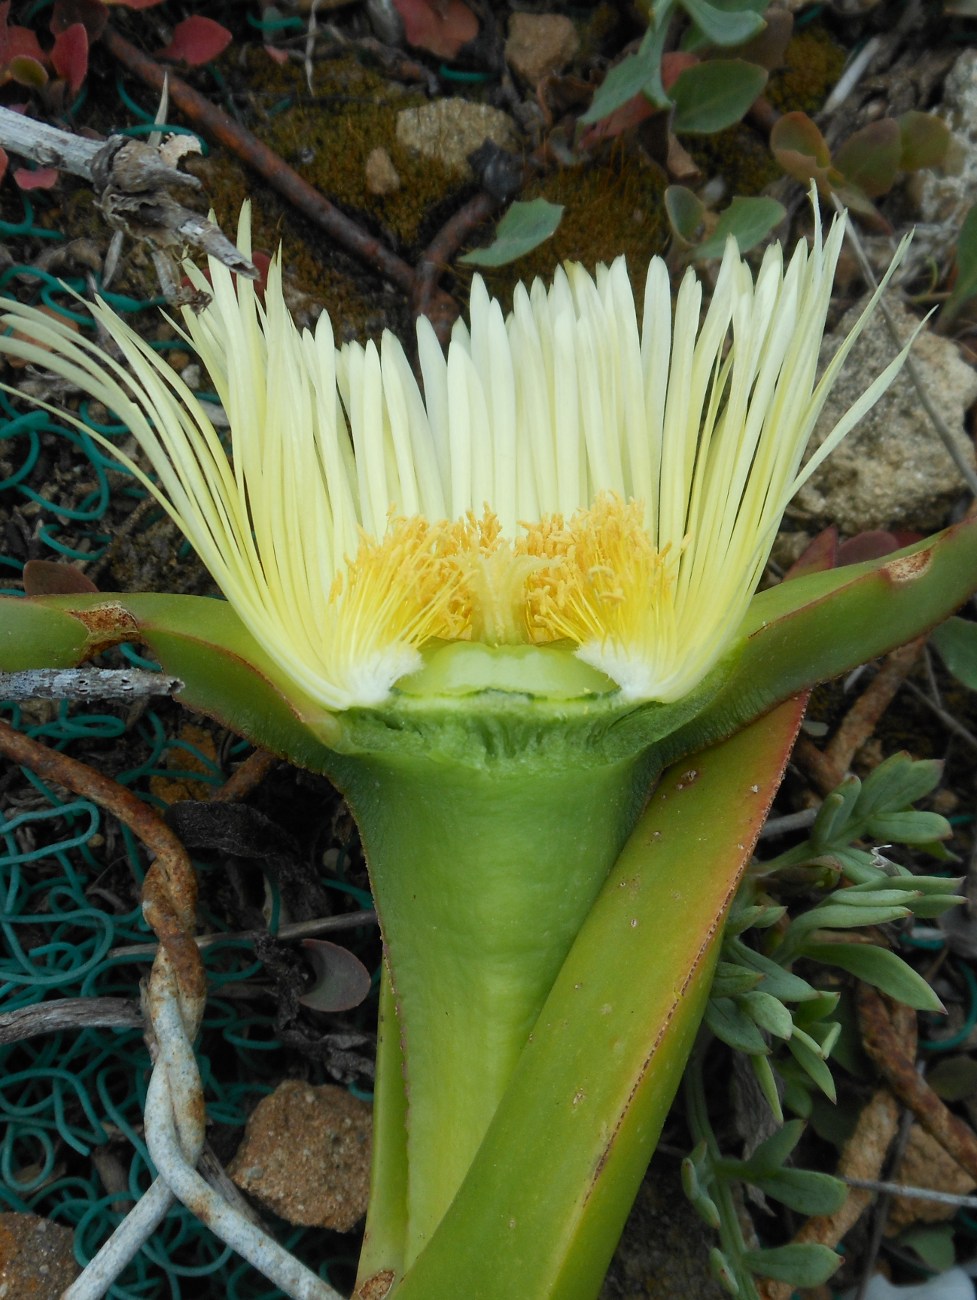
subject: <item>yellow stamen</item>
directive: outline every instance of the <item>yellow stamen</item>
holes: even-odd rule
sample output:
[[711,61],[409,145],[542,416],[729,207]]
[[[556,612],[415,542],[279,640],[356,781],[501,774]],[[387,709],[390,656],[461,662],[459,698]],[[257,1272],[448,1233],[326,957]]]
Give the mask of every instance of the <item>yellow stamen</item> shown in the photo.
[[531,639],[527,619],[526,591],[530,576],[549,561],[526,553],[517,553],[511,540],[503,537],[499,518],[486,506],[481,519],[472,512],[452,527],[453,559],[463,593],[464,609],[470,639],[493,645],[524,644]]
[[[408,519],[391,517],[383,540],[377,541],[363,532],[356,556],[336,576],[328,596],[329,639],[322,652],[334,663],[334,671],[348,679],[352,675],[368,681],[391,656],[416,655],[417,649],[431,638],[457,639],[467,634],[467,605],[462,588],[462,575],[452,557],[453,531],[446,523],[432,524],[417,515]],[[400,675],[417,665],[406,660]]]
[[675,558],[667,544],[660,552],[653,544],[643,523],[644,505],[636,501],[623,502],[618,496],[604,492],[590,509],[577,511],[568,522],[555,514],[527,527],[527,535],[519,541],[517,549],[545,560],[528,579],[527,616],[532,639],[538,643],[567,639],[580,645],[580,657],[600,667],[611,662],[629,678],[640,664],[642,675],[672,660],[676,649]]

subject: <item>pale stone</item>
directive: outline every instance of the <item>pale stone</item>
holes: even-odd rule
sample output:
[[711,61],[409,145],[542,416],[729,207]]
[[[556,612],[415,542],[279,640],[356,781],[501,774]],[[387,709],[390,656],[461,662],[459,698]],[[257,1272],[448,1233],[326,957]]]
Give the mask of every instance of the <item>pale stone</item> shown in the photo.
[[370,153],[365,164],[365,177],[367,190],[373,194],[382,197],[396,192],[401,187],[401,179],[387,150],[382,147],[376,147]]
[[[962,478],[921,405],[915,388],[904,369],[889,390],[829,457],[796,498],[796,505],[818,526],[835,522],[848,535],[871,529],[905,528],[928,531],[945,525],[948,510],[966,491]],[[974,466],[974,447],[964,428],[964,414],[977,397],[977,373],[961,359],[955,344],[924,329],[913,346],[912,355],[933,405],[939,411],[967,465]],[[819,419],[811,444],[813,450],[897,352],[880,313],[876,312],[852,351]],[[834,334],[826,338],[821,363],[826,364],[854,324],[865,303],[852,307]],[[890,295],[887,303],[900,337],[908,340],[918,321]]]
[[288,1080],[260,1102],[247,1123],[243,1141],[227,1170],[235,1183],[289,1223],[305,1226],[321,1226],[348,1233],[365,1214],[368,1200],[371,1151],[371,1107],[340,1088],[328,1085],[316,1086]]
[[[969,1195],[975,1189],[975,1181],[934,1138],[917,1124],[912,1125],[904,1154],[894,1176],[896,1181],[908,1186],[921,1187],[960,1196]],[[895,1196],[891,1202],[887,1230],[888,1235],[893,1235],[903,1228],[918,1222],[938,1222],[952,1219],[959,1208],[955,1205],[913,1198]]]
[[73,1229],[30,1213],[12,1213],[0,1213],[0,1297],[9,1300],[57,1300],[78,1275],[79,1269],[73,1254]]
[[580,43],[576,29],[572,21],[564,15],[552,13],[538,14],[516,12],[510,17],[508,38],[505,47],[505,58],[511,69],[527,84],[534,87],[545,76],[563,70],[577,53]]
[[951,129],[952,136],[946,160],[940,169],[926,168],[908,178],[907,185],[918,206],[920,219],[915,228],[913,245],[941,263],[955,251],[959,230],[967,211],[977,200],[977,50],[967,49],[962,52],[947,76],[943,88],[943,101],[936,110]]
[[519,138],[513,119],[498,109],[459,98],[448,98],[435,101],[417,108],[404,109],[398,114],[396,132],[399,143],[423,157],[439,162],[447,169],[468,177],[473,174],[466,158],[488,139],[502,148],[518,148]]

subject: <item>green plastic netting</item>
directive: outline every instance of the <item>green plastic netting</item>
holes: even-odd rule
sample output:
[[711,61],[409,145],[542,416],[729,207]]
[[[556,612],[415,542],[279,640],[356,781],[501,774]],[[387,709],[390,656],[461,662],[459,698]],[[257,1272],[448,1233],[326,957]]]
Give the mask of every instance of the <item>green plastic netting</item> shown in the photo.
[[[0,776],[0,1010],[7,1011],[57,998],[135,998],[153,954],[124,950],[152,939],[137,903],[147,857],[132,835],[92,803],[51,787],[30,771],[7,765]],[[75,1257],[84,1265],[149,1185],[154,1174],[140,1128],[150,1061],[140,1029],[82,1029],[46,1034],[0,1047],[0,1210],[29,1211],[74,1229]],[[96,441],[0,393],[0,589],[21,595],[18,578],[27,557],[80,561],[91,571],[107,554],[120,525],[140,511],[152,522],[143,491]],[[248,747],[230,738],[208,752],[179,735],[179,707],[167,700],[130,716],[125,707],[62,704],[0,705],[0,716],[32,737],[98,766],[151,802],[153,778],[220,785]],[[252,944],[229,940],[204,949],[210,996],[198,1050],[213,1141],[229,1149],[255,1103],[297,1065],[275,1033],[270,1003],[235,995],[263,974]],[[280,1294],[176,1204],[162,1227],[107,1293],[111,1300],[180,1300],[222,1294],[230,1300],[272,1300]],[[351,1287],[355,1247],[337,1235],[278,1224],[278,1238],[338,1290]],[[90,329],[89,320],[57,278],[27,262],[15,262],[0,273],[0,293],[30,298]],[[16,251],[63,238],[39,222],[31,196],[4,192],[3,213],[19,200],[23,217],[0,222],[0,236]],[[82,417],[111,440],[124,440],[128,431],[82,403]],[[369,905],[369,897],[337,876],[337,904]],[[136,313],[154,304],[109,292],[103,295],[119,312]],[[226,928],[221,917],[203,909],[199,925],[208,932]],[[304,1073],[312,1082],[329,1082],[329,1075],[313,1062]],[[271,930],[277,926],[278,898],[269,877]],[[133,647],[122,648],[129,663],[148,666]],[[359,931],[362,951],[373,953],[374,936]],[[67,282],[80,295],[90,290],[81,278]]]

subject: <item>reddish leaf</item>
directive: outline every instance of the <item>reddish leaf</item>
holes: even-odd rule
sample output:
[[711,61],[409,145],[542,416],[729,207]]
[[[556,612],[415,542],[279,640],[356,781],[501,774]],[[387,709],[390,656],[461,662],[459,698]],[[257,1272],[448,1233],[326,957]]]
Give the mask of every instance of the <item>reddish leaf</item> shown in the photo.
[[87,75],[89,41],[85,26],[79,21],[57,35],[50,55],[50,59],[57,75],[67,82],[69,91],[72,96],[76,95]]
[[0,80],[8,79],[4,75],[11,61],[22,57],[43,64],[45,56],[36,36],[30,29],[22,26],[8,26],[10,0],[4,0],[0,5]]
[[843,542],[839,548],[838,557],[838,565],[850,565],[878,559],[909,546],[922,539],[920,534],[909,531],[872,530],[862,532]]
[[602,141],[614,138],[639,125],[651,116],[664,111],[655,105],[642,93],[638,93],[605,117],[585,128],[579,139],[579,147],[584,150],[591,150]]
[[25,594],[29,597],[52,595],[68,595],[89,592],[97,592],[97,587],[80,569],[64,562],[45,560],[30,560],[24,565],[23,578]]
[[805,576],[810,573],[821,572],[838,566],[839,562],[838,528],[832,526],[819,533],[808,545],[784,576],[784,581]]
[[791,112],[778,119],[771,132],[770,147],[776,159],[788,174],[804,183],[812,178],[826,177],[831,164],[830,150],[816,124],[803,112]]
[[141,10],[153,7],[163,2],[163,0],[104,0],[105,5],[123,7],[135,10]]
[[263,48],[276,64],[280,66],[289,62],[289,55],[285,50],[266,44]]
[[[602,141],[614,138],[639,125],[653,115],[663,111],[642,92],[638,92],[618,107],[585,129],[578,140],[579,147],[584,150],[591,150]],[[661,62],[661,78],[664,90],[668,90],[686,69],[697,64],[699,60],[695,55],[682,52],[670,52],[663,56]]]
[[453,59],[462,47],[479,33],[478,19],[462,0],[394,0],[394,5],[404,24],[405,36],[410,45],[424,49],[444,59]]
[[205,65],[225,50],[233,37],[230,31],[212,19],[201,16],[192,16],[175,25],[171,42],[157,53],[158,58],[182,62],[191,67]]
[[696,65],[701,61],[693,54],[677,51],[663,54],[661,61],[661,79],[664,90],[668,91],[683,72]]
[[85,27],[90,44],[98,40],[103,33],[109,17],[108,11],[101,0],[55,0],[49,27],[53,35],[57,36],[75,24],[80,23]]
[[55,168],[40,168],[33,170],[25,168],[16,168],[13,173],[13,178],[20,189],[25,191],[39,189],[50,189],[58,182],[60,172]]
[[0,182],[2,182],[7,170],[9,162],[9,158],[5,150],[0,146]]

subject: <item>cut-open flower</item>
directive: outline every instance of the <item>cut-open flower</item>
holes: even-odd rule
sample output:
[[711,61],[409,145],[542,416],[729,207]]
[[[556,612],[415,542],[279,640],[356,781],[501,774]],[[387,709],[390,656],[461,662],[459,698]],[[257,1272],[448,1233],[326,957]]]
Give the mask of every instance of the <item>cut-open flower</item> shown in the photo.
[[[655,258],[648,269],[640,326],[623,258],[592,276],[575,264],[558,271],[553,287],[517,288],[509,317],[475,279],[469,325],[456,324],[446,357],[426,319],[416,331],[424,396],[397,338],[337,348],[325,313],[313,330],[298,330],[285,307],[278,259],[271,264],[263,304],[252,286],[212,259],[208,277],[188,264],[192,284],[211,299],[203,310],[184,309],[181,332],[201,357],[230,422],[229,451],[201,402],[169,365],[104,302],[91,309],[123,360],[33,307],[9,304],[0,351],[54,371],[111,408],[130,427],[153,473],[133,469],[172,515],[250,631],[288,677],[330,710],[381,704],[433,640],[573,646],[578,656],[616,684],[624,701],[676,701],[697,686],[730,646],[761,576],[783,511],[795,491],[892,381],[904,352],[879,375],[802,469],[803,454],[825,399],[875,299],[818,381],[818,355],[845,225],[838,218],[824,239],[817,219],[812,246],[799,245],[785,268],[780,246],[769,248],[755,278],[731,239],[704,314],[702,283],[687,271],[673,307],[666,264]],[[244,209],[238,246],[249,248],[249,213]]]

